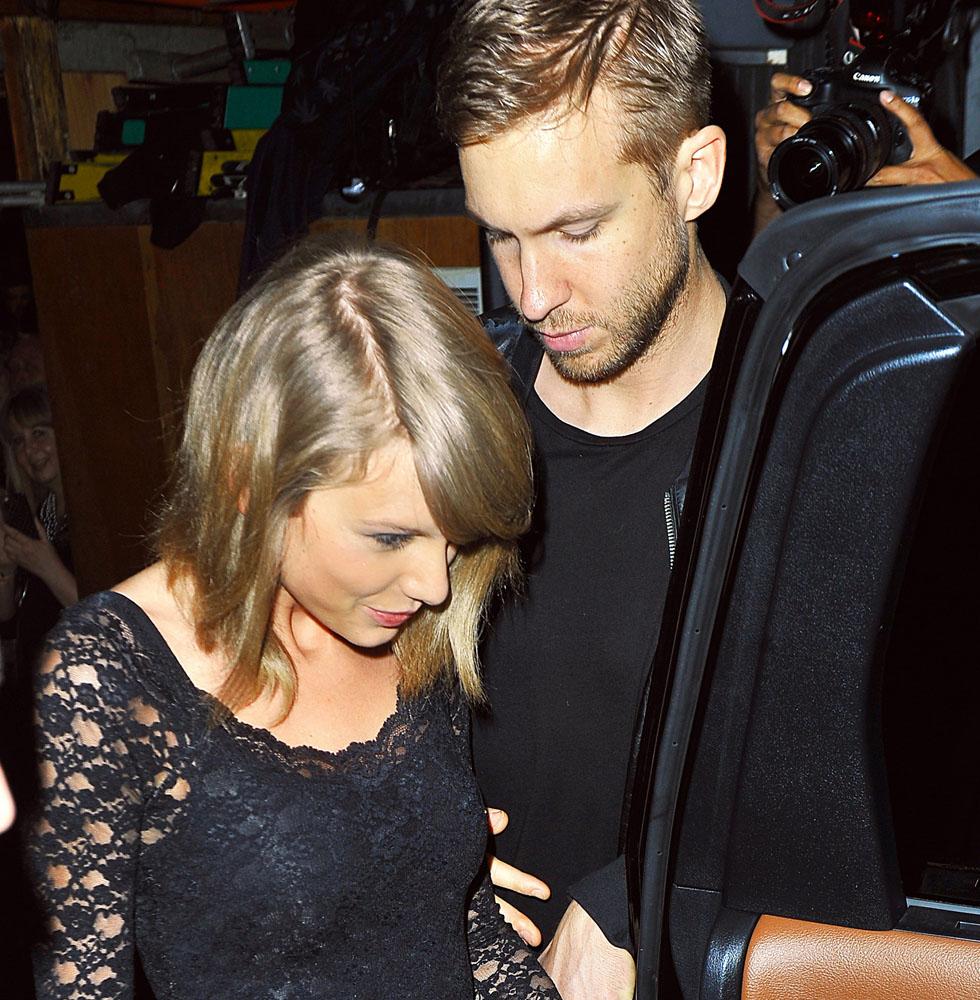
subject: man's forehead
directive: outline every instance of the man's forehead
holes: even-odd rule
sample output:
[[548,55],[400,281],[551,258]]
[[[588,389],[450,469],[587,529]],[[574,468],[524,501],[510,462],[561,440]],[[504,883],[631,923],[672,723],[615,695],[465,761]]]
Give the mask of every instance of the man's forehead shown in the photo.
[[595,219],[606,213],[630,192],[645,185],[645,172],[635,164],[625,164],[619,157],[618,137],[607,130],[599,130],[594,121],[586,123],[587,132],[581,128],[581,121],[568,121],[556,128],[552,123],[542,123],[538,128],[513,130],[487,142],[461,148],[460,157],[468,214],[489,228],[514,231],[516,227],[538,230],[578,220]]

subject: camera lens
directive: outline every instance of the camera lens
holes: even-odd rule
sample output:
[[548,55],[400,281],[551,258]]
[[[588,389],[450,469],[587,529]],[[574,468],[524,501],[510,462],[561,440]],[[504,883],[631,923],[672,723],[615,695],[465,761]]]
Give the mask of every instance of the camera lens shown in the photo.
[[768,173],[772,195],[784,209],[815,198],[858,189],[887,162],[892,147],[892,129],[886,112],[879,106],[861,103],[833,106],[807,123],[794,135],[775,148],[769,162]]
[[835,189],[836,166],[832,157],[818,145],[798,143],[786,148],[781,158],[778,175],[782,192],[786,200],[793,205],[833,193]]

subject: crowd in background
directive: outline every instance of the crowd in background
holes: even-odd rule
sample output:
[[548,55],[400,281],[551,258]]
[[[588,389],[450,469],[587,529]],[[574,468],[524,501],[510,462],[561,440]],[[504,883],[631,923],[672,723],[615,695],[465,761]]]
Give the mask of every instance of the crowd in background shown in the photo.
[[[55,624],[62,609],[78,600],[69,540],[67,510],[30,279],[26,274],[7,275],[0,289],[0,491],[0,735],[0,759],[21,812],[30,808],[35,795],[34,756],[31,749],[31,669],[49,629]],[[33,912],[18,862],[16,834],[0,836],[0,863],[5,879],[0,927],[13,964],[7,965],[11,995],[30,996],[27,940]]]
[[2,526],[0,530],[0,633],[4,689],[17,685],[61,608],[78,600],[68,538],[68,521],[56,440],[46,387],[43,353],[37,330],[33,298],[28,280],[13,279],[4,284],[0,333],[0,435],[3,451],[2,483],[3,489]]

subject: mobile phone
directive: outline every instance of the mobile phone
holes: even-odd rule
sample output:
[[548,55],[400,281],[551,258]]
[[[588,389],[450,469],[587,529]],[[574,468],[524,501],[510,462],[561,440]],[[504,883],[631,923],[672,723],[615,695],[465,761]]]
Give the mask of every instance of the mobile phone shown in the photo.
[[4,523],[25,535],[31,538],[37,538],[38,534],[33,515],[28,502],[23,493],[8,493],[2,500],[2,513]]

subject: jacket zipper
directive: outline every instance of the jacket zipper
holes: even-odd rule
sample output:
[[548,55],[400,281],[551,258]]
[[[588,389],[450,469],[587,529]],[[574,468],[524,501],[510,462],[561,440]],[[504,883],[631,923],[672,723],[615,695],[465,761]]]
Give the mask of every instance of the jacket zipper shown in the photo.
[[668,489],[664,495],[664,505],[666,524],[669,559],[669,568],[673,570],[677,538],[677,515],[676,506],[672,490]]

